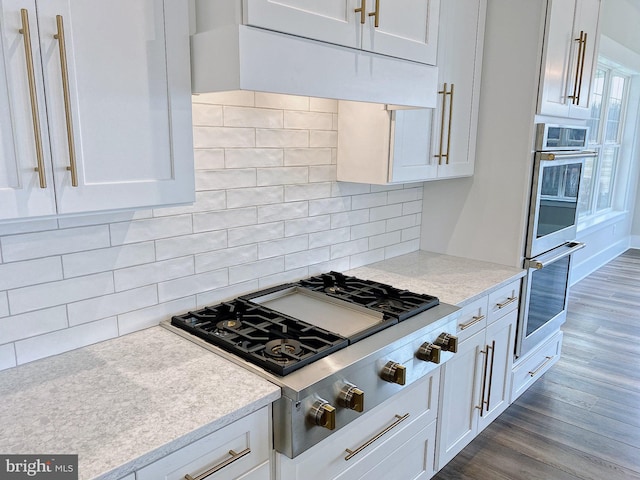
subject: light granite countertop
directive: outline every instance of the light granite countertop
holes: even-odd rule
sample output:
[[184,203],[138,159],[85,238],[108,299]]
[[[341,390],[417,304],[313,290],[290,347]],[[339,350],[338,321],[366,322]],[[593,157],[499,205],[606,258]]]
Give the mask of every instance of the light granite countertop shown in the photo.
[[378,281],[394,287],[436,296],[444,303],[463,306],[525,275],[526,271],[522,269],[481,261],[423,251],[418,251],[350,270],[345,273],[356,277]]
[[160,327],[149,329],[0,372],[0,451],[4,454],[79,454],[79,478],[107,480],[118,479],[280,398],[280,388],[256,375]]

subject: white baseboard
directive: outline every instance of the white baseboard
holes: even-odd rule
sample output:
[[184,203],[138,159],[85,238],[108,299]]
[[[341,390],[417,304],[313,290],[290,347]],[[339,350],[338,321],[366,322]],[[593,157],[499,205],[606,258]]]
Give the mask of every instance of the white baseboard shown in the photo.
[[[627,237],[613,244],[606,249],[599,252],[584,260],[578,264],[573,265],[571,272],[571,285],[575,284],[599,268],[623,253],[629,248],[638,248],[631,245],[628,237]],[[636,239],[640,246],[640,237],[637,237]]]

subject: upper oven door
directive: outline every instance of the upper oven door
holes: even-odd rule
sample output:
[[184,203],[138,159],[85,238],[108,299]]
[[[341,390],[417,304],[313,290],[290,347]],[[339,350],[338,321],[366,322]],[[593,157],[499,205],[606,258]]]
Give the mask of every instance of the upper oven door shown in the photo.
[[575,240],[577,227],[578,199],[585,159],[596,154],[593,152],[538,152],[535,157],[529,216],[526,257],[531,258],[541,254],[567,242]]

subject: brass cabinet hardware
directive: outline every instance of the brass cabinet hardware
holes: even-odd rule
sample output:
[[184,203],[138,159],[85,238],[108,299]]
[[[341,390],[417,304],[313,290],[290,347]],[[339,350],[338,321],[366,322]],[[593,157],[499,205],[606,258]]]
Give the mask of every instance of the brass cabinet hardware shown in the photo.
[[484,413],[484,407],[485,401],[484,401],[486,390],[487,377],[489,350],[488,344],[485,349],[479,352],[484,355],[483,369],[482,382],[481,394],[480,405],[476,406],[475,408],[480,410],[480,416],[482,417]]
[[23,35],[24,41],[25,56],[29,89],[34,138],[36,151],[37,166],[33,170],[38,172],[40,188],[47,188],[42,143],[41,131],[35,81],[34,65],[29,24],[28,13],[28,9],[21,9],[22,28],[18,31]]
[[232,456],[231,457],[216,465],[204,472],[194,477],[188,474],[183,475],[185,480],[202,480],[221,470],[229,465],[234,462],[247,455],[251,452],[250,448],[247,448],[238,453],[233,450],[229,450],[228,454]]
[[584,64],[586,56],[586,49],[587,33],[581,30],[579,38],[576,38],[575,41],[578,42],[578,51],[576,65],[573,94],[568,97],[572,102],[572,104],[577,105],[580,103],[581,90],[584,73]]
[[365,24],[366,20],[366,0],[361,0],[361,4],[360,7],[355,9],[354,12],[358,13],[359,11],[360,15],[360,22],[361,24]]
[[514,297],[508,297],[504,302],[500,303],[496,303],[497,308],[500,309],[501,309],[514,302],[518,300],[518,297],[516,296],[512,296]]
[[407,414],[401,416],[397,414],[395,416],[395,421],[390,425],[368,440],[360,446],[354,450],[346,449],[347,455],[344,457],[346,461],[348,461],[367,447],[383,436],[398,425],[409,417],[409,413],[405,413]]
[[577,94],[576,104],[579,105],[580,103],[582,85],[584,77],[584,65],[586,56],[587,44],[587,34],[585,31],[582,42],[583,43],[582,52],[582,56],[580,62],[580,78],[578,87]]
[[490,409],[490,400],[492,388],[492,383],[494,366],[495,354],[495,340],[493,340],[490,348],[487,344],[487,349],[491,349],[491,365],[489,369],[488,387],[487,396],[486,402],[483,403],[486,405],[486,412],[488,413]]
[[66,169],[71,172],[71,180],[73,188],[78,186],[78,180],[74,141],[73,134],[73,126],[71,112],[71,108],[69,88],[69,80],[66,51],[63,18],[61,15],[56,15],[57,33],[53,37],[58,40],[62,82],[64,100],[68,147],[69,153],[69,165]]
[[478,316],[474,316],[471,318],[473,319],[468,322],[460,324],[458,326],[460,330],[464,330],[478,323],[486,318],[485,315],[480,315]]
[[[451,90],[448,89],[448,84],[444,82],[443,89],[437,93],[443,95],[442,102],[441,120],[439,142],[439,153],[433,156],[438,159],[438,165],[442,165],[442,158],[446,159],[446,164],[449,164],[451,139],[452,120],[453,106],[454,84],[451,84]],[[445,124],[447,100],[447,96],[449,96],[449,115],[447,131],[447,149],[445,154],[444,152],[444,142]]]
[[535,369],[533,370],[528,372],[531,377],[533,377],[539,373],[553,358],[553,356],[546,356],[544,362]]
[[368,13],[369,16],[374,16],[374,27],[377,28],[379,27],[380,5],[380,0],[376,0],[375,5],[375,10],[372,12]]

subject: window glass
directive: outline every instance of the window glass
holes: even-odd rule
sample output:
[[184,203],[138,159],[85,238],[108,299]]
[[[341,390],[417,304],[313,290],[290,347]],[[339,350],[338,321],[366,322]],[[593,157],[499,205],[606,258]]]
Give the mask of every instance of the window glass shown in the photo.
[[606,77],[606,72],[602,69],[597,69],[593,83],[590,117],[588,121],[588,125],[590,128],[590,136],[589,141],[597,144],[599,136],[600,116],[601,118],[603,96]]
[[610,208],[612,205],[612,200],[616,169],[618,149],[617,147],[611,147],[607,146],[602,151],[600,163],[598,194],[596,209],[601,210]]

